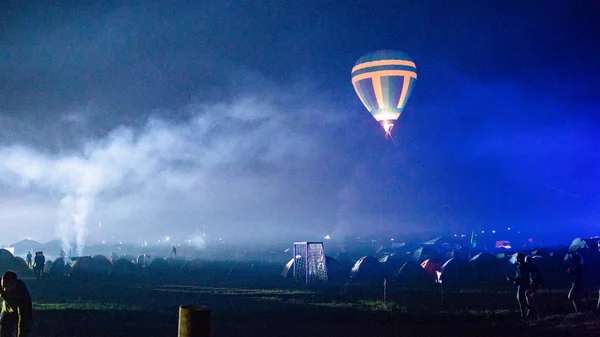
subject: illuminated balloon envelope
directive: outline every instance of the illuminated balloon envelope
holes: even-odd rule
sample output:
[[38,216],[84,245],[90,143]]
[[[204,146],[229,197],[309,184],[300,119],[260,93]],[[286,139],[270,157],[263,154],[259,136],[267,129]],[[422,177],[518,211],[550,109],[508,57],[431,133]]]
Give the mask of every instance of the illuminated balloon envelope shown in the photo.
[[396,121],[402,113],[414,86],[417,77],[415,64],[407,54],[401,51],[385,50],[380,50],[365,55],[358,60],[352,70],[352,83],[357,94],[364,105],[373,116],[383,127],[388,137]]

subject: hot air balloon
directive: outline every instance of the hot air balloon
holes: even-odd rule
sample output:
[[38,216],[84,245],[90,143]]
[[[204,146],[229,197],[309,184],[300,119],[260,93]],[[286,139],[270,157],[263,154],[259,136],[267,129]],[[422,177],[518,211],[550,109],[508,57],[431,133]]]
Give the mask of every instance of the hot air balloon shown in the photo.
[[380,50],[365,55],[359,58],[352,70],[352,83],[357,94],[364,105],[373,116],[383,127],[387,137],[390,136],[395,122],[400,116],[412,91],[417,77],[415,64],[405,52],[390,50]]

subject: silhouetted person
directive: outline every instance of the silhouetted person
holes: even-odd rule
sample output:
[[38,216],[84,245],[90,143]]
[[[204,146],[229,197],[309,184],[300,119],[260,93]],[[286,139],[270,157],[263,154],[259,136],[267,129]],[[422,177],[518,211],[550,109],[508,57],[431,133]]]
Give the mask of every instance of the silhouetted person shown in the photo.
[[531,310],[527,302],[526,292],[530,286],[530,281],[531,275],[530,264],[524,263],[525,255],[522,253],[518,253],[516,259],[518,265],[515,273],[515,277],[507,277],[507,280],[512,281],[517,288],[517,298],[519,306],[521,317],[526,317],[528,312]]
[[27,255],[26,256],[26,261],[29,268],[32,268],[32,256],[31,251],[28,251]]
[[537,267],[532,262],[532,256],[525,256],[524,260],[525,264],[527,264],[530,271],[530,282],[528,287],[525,293],[527,302],[529,309],[527,316],[537,317],[538,310],[537,309],[537,302],[535,298],[537,293],[537,289],[541,286],[542,280]]
[[176,246],[173,246],[172,250],[172,254],[175,259],[177,255],[177,251]]
[[33,268],[34,272],[34,276],[37,278],[41,277],[41,270],[43,270],[43,264],[42,259],[41,252],[35,252],[34,263]]
[[0,337],[12,337],[16,334],[17,337],[27,337],[32,323],[32,301],[28,290],[23,281],[17,278],[17,274],[12,271],[6,271],[2,277],[0,291],[0,295],[4,300],[0,317]]
[[581,263],[581,258],[578,254],[574,254],[570,257],[575,267],[567,269],[567,273],[571,276],[572,282],[572,286],[568,295],[568,299],[572,301],[574,307],[575,313],[581,312],[582,308],[582,297],[584,292],[583,275],[583,269]]
[[43,251],[40,251],[41,260],[40,273],[42,276],[44,272],[45,262],[45,256],[43,255]]

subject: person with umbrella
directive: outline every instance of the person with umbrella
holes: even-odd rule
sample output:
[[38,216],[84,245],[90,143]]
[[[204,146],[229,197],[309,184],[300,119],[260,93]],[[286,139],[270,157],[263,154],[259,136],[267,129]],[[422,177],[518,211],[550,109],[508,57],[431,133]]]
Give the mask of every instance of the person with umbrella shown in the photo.
[[537,303],[535,299],[536,293],[537,295],[537,290],[541,285],[542,280],[537,267],[532,262],[532,257],[528,255],[529,256],[525,256],[524,261],[528,266],[530,271],[530,282],[528,287],[525,293],[527,302],[529,309],[527,316],[537,317]]
[[522,253],[517,253],[516,260],[518,264],[514,277],[505,277],[509,281],[513,281],[515,286],[517,287],[517,298],[519,306],[521,317],[524,318],[528,316],[531,312],[531,308],[528,303],[526,293],[529,288],[531,284],[531,264],[525,263],[525,255]]
[[567,271],[572,280],[572,285],[568,295],[568,299],[572,301],[574,307],[575,313],[581,312],[582,306],[582,299],[584,291],[583,278],[583,270],[581,262],[581,257],[577,254],[572,254],[571,259],[573,263],[573,268],[568,268]]

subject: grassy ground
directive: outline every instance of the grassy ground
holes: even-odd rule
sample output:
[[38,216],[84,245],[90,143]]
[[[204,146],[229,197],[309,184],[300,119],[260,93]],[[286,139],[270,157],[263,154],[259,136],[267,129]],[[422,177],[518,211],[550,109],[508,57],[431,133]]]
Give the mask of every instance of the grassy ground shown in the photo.
[[[58,280],[26,280],[34,299],[35,321],[35,336],[176,336],[179,304],[206,305],[212,309],[213,336],[448,336],[547,336],[600,335],[600,322],[592,313],[570,314],[571,308],[566,299],[566,291],[541,291],[539,298],[541,316],[540,320],[523,322],[518,318],[514,289],[446,293],[443,303],[436,299],[435,290],[412,290],[390,285],[386,302],[382,302],[382,290],[380,286],[366,288],[333,286],[318,288],[299,287],[292,284],[239,281],[220,282],[213,280],[202,282],[175,279],[122,281],[89,279],[79,280],[68,279]],[[594,305],[595,298],[591,297],[585,302],[590,310]]]

